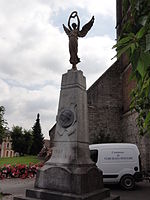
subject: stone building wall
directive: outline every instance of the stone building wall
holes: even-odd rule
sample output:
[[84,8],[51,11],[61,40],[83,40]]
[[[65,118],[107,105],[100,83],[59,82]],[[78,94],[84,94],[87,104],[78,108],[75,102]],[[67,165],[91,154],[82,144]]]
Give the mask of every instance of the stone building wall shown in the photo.
[[130,109],[131,98],[130,95],[133,88],[135,87],[136,83],[134,80],[130,81],[130,78],[132,67],[131,65],[128,65],[121,74],[122,80],[122,105],[123,109],[121,127],[123,135],[123,142],[127,142],[137,144],[141,154],[141,158],[143,167],[143,170],[148,171],[150,171],[150,138],[148,135],[144,136],[140,136],[137,124],[136,119],[138,115],[136,112],[133,112],[129,111]]
[[132,66],[130,65],[128,65],[125,69],[121,75],[122,79],[122,99],[123,109],[123,113],[125,113],[129,111],[130,110],[131,96],[131,92],[134,87],[135,87],[136,83],[134,80],[130,80],[131,70],[132,72]]
[[120,127],[122,135],[122,141],[125,142],[133,143],[137,145],[139,149],[141,154],[141,158],[142,162],[143,170],[148,171],[150,171],[150,136],[146,135],[147,136],[140,136],[137,124],[136,119],[138,115],[136,112],[131,112],[130,109],[131,98],[131,94],[132,88],[133,90],[136,85],[136,83],[134,80],[130,80],[130,79],[132,68],[131,64],[129,64],[127,57],[128,56],[123,55],[119,61],[118,61],[121,72],[119,77],[117,78],[120,78],[122,82],[122,107],[121,116]]
[[132,143],[136,144],[138,147],[140,151],[142,164],[142,169],[145,171],[150,171],[150,137],[149,135],[141,136],[139,134],[138,128],[136,124],[137,113],[135,112],[131,112],[129,111],[124,114],[122,118],[122,126],[123,138],[123,142]]
[[137,145],[140,151],[141,155],[143,170],[150,171],[150,136],[146,135],[147,136],[140,136],[136,121],[137,116],[137,112],[130,112],[130,105],[131,99],[130,94],[136,83],[134,81],[130,81],[130,75],[132,70],[131,65],[129,65],[123,69],[120,65],[120,62],[116,62],[89,88],[87,92],[88,106],[89,125],[90,141],[92,143],[97,141],[100,142],[116,142],[133,143]]
[[101,137],[103,143],[104,141],[109,142],[122,141],[122,137],[120,124],[122,105],[122,91],[120,73],[118,62],[116,62],[88,89],[87,94],[88,103],[89,121],[90,142],[92,142],[98,137],[96,136]]

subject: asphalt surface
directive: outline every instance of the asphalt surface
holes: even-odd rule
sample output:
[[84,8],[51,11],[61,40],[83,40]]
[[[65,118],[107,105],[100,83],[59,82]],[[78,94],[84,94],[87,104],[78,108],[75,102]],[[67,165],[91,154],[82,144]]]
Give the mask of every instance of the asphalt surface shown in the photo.
[[23,179],[15,178],[17,179],[6,179],[0,180],[0,192],[6,195],[6,196],[3,197],[2,200],[12,200],[13,198],[13,196],[21,195],[25,195],[25,192],[27,188],[30,189],[34,187],[35,178],[29,179],[31,178]]
[[127,191],[123,190],[118,186],[120,185],[105,185],[105,187],[109,188],[111,190],[111,194],[115,195],[120,196],[120,200],[150,200],[150,183],[148,181],[144,181],[140,183],[138,183],[137,182],[136,187],[135,189],[131,191]]
[[[0,180],[0,192],[4,193],[5,194],[11,194],[2,198],[2,200],[13,200],[13,196],[20,195],[25,195],[25,192],[27,188],[29,189],[34,187],[34,183],[35,179],[31,179],[27,178],[29,179],[8,179]],[[122,191],[118,185],[105,185],[105,187],[110,188],[111,192],[111,194],[115,195],[120,196],[120,200],[150,200],[150,183],[146,181],[145,182],[139,183],[137,185],[134,191]]]

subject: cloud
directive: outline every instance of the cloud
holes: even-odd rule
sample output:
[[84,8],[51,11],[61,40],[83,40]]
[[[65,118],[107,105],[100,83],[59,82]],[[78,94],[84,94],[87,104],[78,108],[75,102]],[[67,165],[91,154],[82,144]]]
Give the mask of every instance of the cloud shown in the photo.
[[[61,75],[67,71],[71,66],[69,63],[69,57],[68,40],[67,36],[63,31],[61,22],[59,26],[55,24],[54,17],[66,24],[66,19],[74,8],[79,9],[81,18],[87,22],[93,14],[113,19],[115,10],[112,12],[115,0],[104,1],[92,0],[94,1],[84,0],[78,1],[72,0],[69,2],[65,0],[30,0],[29,3],[25,0],[15,0],[11,1],[7,0],[1,0],[0,3],[0,89],[1,93],[0,100],[0,105],[5,106],[6,110],[5,118],[7,119],[10,129],[14,123],[14,125],[19,125],[27,129],[31,128],[35,122],[37,113],[40,113],[41,117],[41,123],[44,135],[48,138],[48,131],[55,122],[57,111],[61,79]],[[93,35],[99,27],[97,22],[93,28],[93,33],[87,35],[87,37],[79,39],[79,56],[82,62],[78,66],[79,69],[83,70],[87,78],[88,88],[112,63],[111,59],[115,53],[111,49],[114,43],[110,36],[106,35]]]
[[41,117],[41,120],[43,120],[43,124],[42,124],[44,136],[48,137],[48,131],[50,128],[55,122],[55,118],[57,109],[59,93],[59,89],[49,85],[44,87],[39,90],[38,89],[34,90],[28,90],[22,87],[14,87],[10,86],[6,83],[4,81],[0,80],[1,86],[3,88],[4,92],[2,91],[3,95],[0,100],[0,104],[5,106],[6,110],[6,114],[5,118],[6,118],[9,124],[9,127],[14,125],[18,125],[24,127],[22,128],[30,129],[33,125],[35,122],[37,113],[40,113]]
[[115,15],[116,17],[115,11],[116,1],[114,0],[105,1],[99,0],[89,1],[87,0],[87,4],[88,10],[91,12],[89,13],[99,14],[106,17],[112,17],[113,19],[114,21],[115,19]]
[[102,36],[99,36],[91,37],[86,39],[82,39],[80,42],[80,45],[79,52],[81,56],[81,61],[82,61],[79,65],[86,75],[87,79],[87,87],[89,87],[94,81],[100,77],[104,71],[115,61],[110,59],[114,56],[115,51],[110,48],[114,45],[114,41],[108,36],[106,35]]
[[69,9],[73,9],[78,7],[79,8],[85,9],[91,14],[98,14],[109,17],[113,17],[114,20],[115,18],[115,11],[116,1],[114,0],[105,0],[107,1],[99,0],[91,0],[93,1],[86,0],[82,0],[78,1],[74,0],[69,1],[69,2],[65,0],[50,0],[52,1],[46,0],[40,0],[41,3],[46,4],[53,8],[53,9],[55,12],[59,12],[60,9],[64,10]]

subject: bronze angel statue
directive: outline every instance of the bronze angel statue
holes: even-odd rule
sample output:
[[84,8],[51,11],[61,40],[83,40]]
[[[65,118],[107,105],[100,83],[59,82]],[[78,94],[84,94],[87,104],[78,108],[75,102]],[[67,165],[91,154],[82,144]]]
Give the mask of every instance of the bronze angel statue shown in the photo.
[[[80,29],[80,21],[78,16],[77,11],[73,11],[70,16],[68,20],[68,28],[63,24],[64,31],[65,31],[69,38],[69,46],[70,58],[70,62],[72,65],[72,69],[76,70],[77,69],[76,64],[80,62],[80,59],[77,54],[78,54],[78,37],[82,37],[86,36],[86,35],[93,25],[94,21],[94,15],[88,23],[83,26],[81,30]],[[77,18],[77,25],[76,23],[72,23],[72,28],[70,24],[72,18]]]

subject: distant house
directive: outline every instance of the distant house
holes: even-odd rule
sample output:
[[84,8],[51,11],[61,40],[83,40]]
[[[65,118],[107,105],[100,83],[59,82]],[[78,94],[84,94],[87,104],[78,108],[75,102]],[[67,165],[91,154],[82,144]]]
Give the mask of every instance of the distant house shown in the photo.
[[8,129],[6,132],[6,135],[3,139],[2,145],[1,143],[0,146],[0,156],[1,158],[8,157],[12,157],[16,156],[16,155],[12,148],[12,144],[11,133]]

